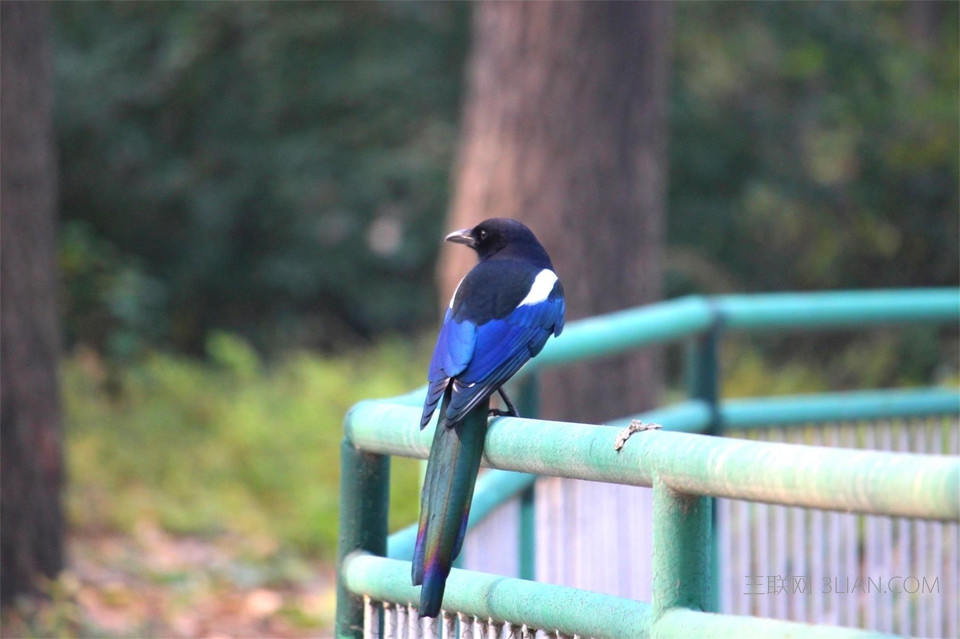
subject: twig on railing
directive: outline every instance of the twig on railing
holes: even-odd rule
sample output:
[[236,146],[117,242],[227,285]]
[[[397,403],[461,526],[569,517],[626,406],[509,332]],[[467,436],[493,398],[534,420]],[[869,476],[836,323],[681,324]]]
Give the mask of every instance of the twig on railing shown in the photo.
[[614,450],[619,452],[626,443],[629,438],[636,433],[645,431],[662,429],[662,425],[655,423],[645,423],[640,420],[632,420],[629,426],[620,431],[615,440],[614,445]]

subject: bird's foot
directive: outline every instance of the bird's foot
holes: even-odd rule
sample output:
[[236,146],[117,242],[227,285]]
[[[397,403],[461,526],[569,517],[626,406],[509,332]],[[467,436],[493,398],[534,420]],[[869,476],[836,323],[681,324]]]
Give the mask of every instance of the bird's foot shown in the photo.
[[638,432],[642,432],[652,430],[662,429],[661,424],[651,423],[645,423],[639,420],[633,420],[628,427],[624,428],[617,436],[614,443],[614,450],[619,452],[623,447],[631,436]]
[[501,397],[506,405],[506,410],[500,409],[490,409],[489,414],[491,416],[498,416],[521,417],[515,406],[503,390],[502,388],[498,388],[498,393]]

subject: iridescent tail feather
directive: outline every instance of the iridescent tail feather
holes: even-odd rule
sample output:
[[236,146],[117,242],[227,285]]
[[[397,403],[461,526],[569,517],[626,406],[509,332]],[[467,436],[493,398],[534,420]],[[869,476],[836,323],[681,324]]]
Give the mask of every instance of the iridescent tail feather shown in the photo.
[[440,421],[437,426],[428,461],[421,499],[421,513],[413,563],[412,575],[414,585],[422,585],[419,616],[436,617],[440,610],[446,581],[453,561],[459,555],[464,539],[471,502],[482,456],[489,409],[489,398],[482,401],[459,422],[447,424],[444,418],[450,397],[449,389],[444,395],[440,408]]

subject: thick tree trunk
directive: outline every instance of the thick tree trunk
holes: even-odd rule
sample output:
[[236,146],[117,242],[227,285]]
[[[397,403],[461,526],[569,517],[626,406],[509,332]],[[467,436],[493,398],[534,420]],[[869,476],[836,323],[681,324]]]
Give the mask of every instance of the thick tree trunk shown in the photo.
[[[650,2],[491,2],[476,5],[461,149],[450,226],[459,229],[489,217],[514,217],[530,225],[549,251],[566,290],[569,320],[653,302],[660,297],[664,226],[670,5]],[[560,479],[538,480],[536,491],[535,579],[650,600],[650,490]],[[660,357],[647,352],[544,374],[541,390],[541,416],[564,420],[595,422],[649,408],[654,402],[661,383]],[[466,565],[481,570],[495,569],[505,531],[478,537]],[[442,263],[442,286],[447,298],[474,258],[466,251],[447,250]]]
[[2,295],[0,302],[0,380],[0,455],[3,481],[0,487],[0,536],[2,571],[0,598],[7,603],[14,595],[32,590],[37,574],[55,576],[63,566],[62,543],[63,525],[60,500],[62,481],[61,419],[56,371],[59,351],[59,336],[55,302],[57,284],[55,251],[56,169],[51,115],[52,97],[51,53],[48,40],[49,6],[46,2],[0,2],[0,138],[0,207]]
[[[488,217],[513,217],[528,224],[549,250],[566,291],[569,320],[657,301],[661,293],[667,128],[667,85],[670,6],[652,2],[489,2],[476,5],[460,159],[450,222],[452,228],[466,227]],[[660,358],[648,353],[573,367],[546,375],[541,393],[543,417],[594,422],[651,407],[661,383]],[[447,250],[442,257],[441,286],[447,298],[474,258],[466,251]]]

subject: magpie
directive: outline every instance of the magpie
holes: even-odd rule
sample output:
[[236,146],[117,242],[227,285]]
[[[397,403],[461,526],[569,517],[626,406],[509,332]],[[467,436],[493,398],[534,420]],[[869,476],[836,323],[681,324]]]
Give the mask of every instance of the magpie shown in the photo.
[[[446,311],[429,368],[427,392],[419,428],[426,428],[439,404],[439,418],[431,448],[421,498],[421,510],[412,571],[413,585],[422,585],[418,615],[434,617],[439,613],[447,576],[462,546],[474,487],[479,469],[487,423],[487,414],[518,416],[514,406],[501,387],[530,359],[539,353],[551,335],[559,336],[564,326],[565,306],[563,288],[546,251],[528,227],[513,219],[495,218],[447,235],[444,240],[469,246],[478,254],[479,262],[459,284]],[[489,411],[489,399],[496,391],[502,398],[507,410]],[[468,415],[482,410],[482,419],[467,420]]]

